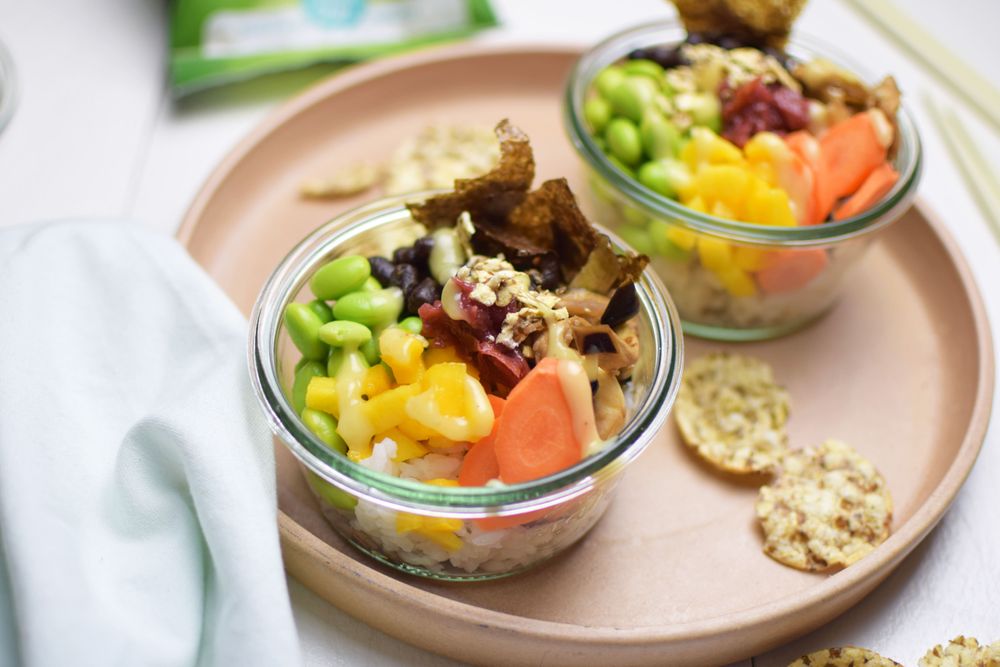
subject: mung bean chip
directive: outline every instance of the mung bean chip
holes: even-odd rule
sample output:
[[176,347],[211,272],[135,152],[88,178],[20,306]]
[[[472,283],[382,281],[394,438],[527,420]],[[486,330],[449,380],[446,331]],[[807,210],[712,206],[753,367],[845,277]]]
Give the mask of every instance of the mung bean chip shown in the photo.
[[903,667],[898,663],[867,649],[850,646],[845,647],[833,648],[817,651],[801,657],[789,664],[788,667]]
[[958,636],[950,641],[947,645],[938,645],[929,650],[919,662],[919,667],[1000,667],[1000,640],[990,645],[980,645],[977,639],[970,637]]

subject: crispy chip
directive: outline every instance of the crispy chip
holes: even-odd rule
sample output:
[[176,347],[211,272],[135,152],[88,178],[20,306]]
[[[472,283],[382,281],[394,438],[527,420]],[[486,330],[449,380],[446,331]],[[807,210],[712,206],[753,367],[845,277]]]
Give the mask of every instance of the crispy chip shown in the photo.
[[976,639],[970,637],[958,636],[944,646],[938,645],[927,652],[919,662],[919,667],[1000,667],[1000,640],[991,645],[980,645]]
[[369,163],[356,163],[343,167],[327,176],[315,177],[304,181],[300,186],[300,193],[304,196],[310,198],[335,198],[351,196],[368,190],[378,181],[380,174],[379,168]]
[[[600,266],[591,267],[589,275],[596,275],[611,289],[638,277],[648,261],[645,256],[627,255],[619,256],[610,251],[610,241],[594,229],[577,206],[576,200],[565,179],[548,180],[534,191],[529,191],[534,175],[534,160],[528,139],[521,130],[504,120],[495,128],[502,149],[499,163],[492,171],[476,179],[456,180],[454,192],[433,197],[422,203],[407,206],[414,219],[432,229],[454,225],[460,214],[469,212],[475,231],[470,241],[476,253],[491,256],[502,255],[520,271],[540,270],[548,266],[557,266],[563,282],[570,283],[588,262],[599,262]],[[608,252],[593,252],[599,248]]]
[[884,480],[875,467],[846,444],[835,440],[828,440],[817,447],[788,453],[782,460],[778,480],[760,489],[755,509],[765,535],[764,552],[779,562],[802,570],[819,571],[850,565],[868,554],[889,536],[892,512],[892,501]]
[[675,418],[683,439],[699,456],[714,466],[728,472],[742,474],[768,472],[774,468],[786,448],[787,436],[785,428],[789,410],[789,398],[786,390],[775,384],[770,366],[761,360],[746,356],[724,353],[713,353],[695,360],[685,371],[674,409]]
[[820,650],[801,657],[789,664],[788,667],[903,667],[898,663],[867,649],[850,646]]
[[691,33],[713,33],[747,37],[768,46],[781,47],[786,41],[795,20],[805,4],[805,0],[673,0],[687,31]]

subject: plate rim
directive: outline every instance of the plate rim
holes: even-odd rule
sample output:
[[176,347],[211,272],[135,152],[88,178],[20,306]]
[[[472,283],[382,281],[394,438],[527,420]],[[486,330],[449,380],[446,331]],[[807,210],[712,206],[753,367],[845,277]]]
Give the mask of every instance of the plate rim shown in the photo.
[[[463,625],[477,625],[550,642],[565,642],[581,647],[659,645],[721,637],[730,632],[751,632],[765,624],[788,618],[826,600],[865,588],[865,595],[926,537],[946,513],[969,475],[983,445],[990,420],[994,387],[994,348],[991,328],[981,295],[970,268],[955,239],[936,212],[919,196],[914,206],[943,248],[945,254],[955,269],[970,308],[977,344],[976,393],[968,424],[956,456],[941,479],[911,517],[869,556],[803,591],[732,613],[680,623],[631,627],[585,626],[557,621],[532,619],[448,598],[385,573],[330,546],[278,508],[277,514],[283,554],[287,551],[285,568],[299,579],[296,566],[286,564],[299,558],[318,559],[331,575],[363,581],[362,587],[376,587],[384,597],[405,599],[442,620]],[[511,55],[580,55],[581,47],[564,45],[464,43],[435,47],[351,66],[315,83],[272,111],[224,157],[205,181],[186,212],[175,236],[187,248],[210,201],[233,170],[261,141],[300,112],[334,94],[383,75],[455,59]]]

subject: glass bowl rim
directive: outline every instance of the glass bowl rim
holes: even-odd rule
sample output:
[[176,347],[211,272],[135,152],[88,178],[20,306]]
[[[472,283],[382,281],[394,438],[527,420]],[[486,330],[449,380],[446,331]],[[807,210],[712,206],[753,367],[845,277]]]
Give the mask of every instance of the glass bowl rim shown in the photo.
[[[426,515],[476,517],[509,515],[558,505],[590,491],[600,480],[631,461],[643,451],[663,424],[679,389],[683,358],[683,342],[679,317],[667,290],[648,266],[637,283],[641,307],[649,319],[654,348],[662,351],[654,355],[649,387],[623,429],[602,451],[559,473],[528,482],[497,487],[438,487],[373,471],[334,453],[303,425],[284,392],[277,370],[277,344],[284,306],[296,297],[312,270],[340,245],[364,233],[401,220],[407,204],[447,190],[435,190],[378,199],[334,217],[301,240],[278,265],[262,288],[251,313],[248,359],[252,387],[273,431],[300,462],[328,483],[390,509],[406,511],[417,510]],[[619,237],[596,225],[619,248],[629,247]]]
[[[676,39],[655,39],[666,32],[684,29],[676,18],[643,23],[612,34],[584,53],[571,70],[564,93],[563,123],[571,144],[587,165],[610,183],[614,189],[652,214],[673,219],[697,231],[752,244],[803,247],[837,243],[876,231],[895,220],[913,197],[922,172],[922,144],[914,122],[906,106],[901,104],[896,116],[900,138],[899,156],[905,158],[900,166],[900,177],[894,187],[873,206],[854,216],[838,221],[798,227],[782,227],[739,222],[701,213],[653,191],[615,166],[593,140],[583,118],[582,107],[590,82],[600,69],[626,55],[631,49],[639,46],[670,42]],[[863,66],[858,65],[833,46],[817,38],[794,33],[788,43],[790,53],[826,58],[850,70],[867,82],[873,80]],[[623,50],[623,44],[632,48]],[[640,37],[647,40],[639,44]]]

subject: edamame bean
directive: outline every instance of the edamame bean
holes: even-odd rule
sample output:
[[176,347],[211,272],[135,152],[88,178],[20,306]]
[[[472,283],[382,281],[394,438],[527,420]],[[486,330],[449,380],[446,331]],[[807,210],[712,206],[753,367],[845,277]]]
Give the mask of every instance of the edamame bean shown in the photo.
[[643,164],[638,170],[637,175],[638,180],[644,185],[655,192],[666,197],[675,198],[677,194],[670,180],[670,175],[666,166],[660,161],[654,160]]
[[382,289],[382,284],[373,276],[369,276],[361,286],[358,291],[369,292],[373,292]]
[[349,511],[354,509],[358,503],[357,499],[349,493],[327,482],[311,471],[306,470],[306,475],[308,483],[311,488],[320,498],[336,508]]
[[317,436],[320,440],[333,449],[343,454],[347,452],[347,446],[345,442],[337,432],[337,422],[331,415],[320,411],[306,408],[301,411],[301,417],[303,422],[309,430]]
[[622,66],[625,73],[629,75],[640,75],[650,77],[657,85],[661,85],[664,80],[665,71],[663,67],[654,61],[645,59],[635,59],[626,61]]
[[421,318],[417,316],[413,316],[402,319],[399,323],[400,328],[417,335],[421,334],[423,327]]
[[676,156],[682,134],[665,116],[654,110],[650,109],[644,114],[640,129],[640,134],[642,146],[646,154],[654,160],[663,158]]
[[359,350],[364,356],[365,360],[370,367],[380,363],[380,348],[378,336],[374,335],[360,347]]
[[606,129],[605,138],[613,156],[619,159],[623,164],[631,166],[638,164],[642,158],[642,148],[639,130],[633,122],[623,118],[614,118],[609,123]]
[[629,166],[624,163],[614,155],[608,154],[607,156],[610,162],[617,168],[629,176],[635,178],[635,171]]
[[320,319],[324,323],[330,322],[333,318],[333,313],[331,308],[324,300],[317,299],[308,303],[307,305]]
[[627,76],[611,93],[609,101],[615,115],[626,118],[637,124],[641,121],[644,111],[649,107],[658,91],[657,85],[646,76]]
[[653,255],[653,246],[648,235],[644,229],[632,226],[626,226],[617,229],[616,231],[619,236],[634,249],[642,254]]
[[334,315],[339,320],[347,320],[361,324],[370,328],[387,325],[397,321],[403,307],[403,292],[395,286],[372,292],[362,292],[358,291],[347,294],[337,300],[333,308]]
[[640,209],[627,205],[622,205],[621,212],[624,219],[629,225],[645,227],[650,217]]
[[583,114],[593,134],[602,132],[610,119],[611,115],[611,106],[609,102],[601,97],[593,97],[584,103]]
[[319,336],[322,341],[334,347],[359,347],[372,338],[372,333],[369,328],[357,322],[345,320],[336,320],[324,324],[319,330]]
[[320,340],[318,334],[320,328],[324,323],[306,304],[298,303],[291,303],[286,306],[284,313],[284,323],[289,336],[306,359],[321,361],[326,358],[329,349],[327,345]]
[[327,368],[326,365],[318,361],[306,361],[297,369],[294,377],[292,393],[292,403],[296,413],[301,413],[305,406],[305,401],[308,384],[313,377],[325,377]]
[[330,348],[330,352],[327,359],[326,371],[327,377],[336,377],[344,357],[344,353],[342,348]]
[[612,65],[605,68],[594,78],[594,85],[600,95],[607,99],[610,97],[612,91],[624,80],[625,76],[623,69],[619,66]]
[[330,300],[338,299],[360,288],[371,274],[370,266],[367,259],[359,255],[351,255],[338,258],[326,264],[314,273],[310,281],[310,286],[314,295],[319,299]]
[[442,285],[450,279],[466,261],[465,253],[453,228],[441,228],[433,232],[431,236],[435,240],[430,252],[429,261],[429,269],[431,274],[438,283]]

